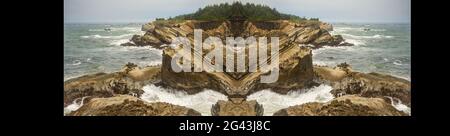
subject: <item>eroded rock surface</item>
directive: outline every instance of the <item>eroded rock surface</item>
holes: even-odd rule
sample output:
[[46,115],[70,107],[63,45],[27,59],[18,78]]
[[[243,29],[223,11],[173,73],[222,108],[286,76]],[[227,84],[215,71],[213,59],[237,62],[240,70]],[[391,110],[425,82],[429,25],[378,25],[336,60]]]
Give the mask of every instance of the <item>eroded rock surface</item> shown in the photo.
[[411,85],[410,81],[400,78],[388,75],[377,73],[364,73],[353,71],[348,64],[343,64],[334,68],[319,66],[314,67],[315,78],[321,82],[329,84],[333,86],[333,90],[330,92],[336,97],[347,95],[357,95],[363,97],[373,97],[385,99],[386,101],[390,102],[392,97],[396,101],[400,101],[406,105],[410,106],[411,102]]
[[71,103],[75,100],[80,98],[89,96],[89,99],[99,97],[111,97],[117,94],[127,94],[132,95],[138,97],[143,93],[142,87],[150,83],[155,83],[160,81],[160,67],[158,66],[146,67],[142,69],[133,64],[129,63],[120,71],[112,73],[100,73],[89,75],[87,75],[76,78],[71,79],[64,82],[64,105],[66,106]]
[[212,106],[211,112],[213,116],[262,116],[263,114],[263,109],[262,105],[258,104],[258,102],[254,100],[248,101],[247,101],[242,98],[231,98],[231,100],[227,101],[219,100],[216,104]]
[[329,102],[325,103],[321,103],[315,102],[303,104],[302,105],[292,106],[288,108],[277,111],[273,116],[406,116],[407,114],[403,112],[396,110],[392,105],[388,103],[384,100],[379,98],[369,98],[361,97],[353,95],[344,95],[346,96],[339,97]]
[[195,110],[184,107],[162,102],[148,103],[141,100],[135,97],[128,95],[118,95],[114,97],[104,98],[94,98],[89,101],[82,106],[77,110],[70,113],[69,116],[200,116],[201,114]]

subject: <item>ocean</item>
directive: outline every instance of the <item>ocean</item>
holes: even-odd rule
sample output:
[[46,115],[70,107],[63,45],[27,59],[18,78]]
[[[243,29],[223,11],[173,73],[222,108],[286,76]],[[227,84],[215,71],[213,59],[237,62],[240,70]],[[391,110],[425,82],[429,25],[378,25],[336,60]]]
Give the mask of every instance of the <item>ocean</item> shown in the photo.
[[[410,80],[411,68],[411,24],[373,24],[351,23],[335,23],[334,30],[330,33],[342,35],[347,42],[355,44],[355,46],[337,47],[327,47],[313,50],[313,63],[317,65],[325,65],[333,67],[340,63],[345,62],[351,65],[353,70],[365,72],[375,72],[393,75],[399,77]],[[122,24],[64,24],[64,81],[68,79],[87,74],[91,74],[101,72],[113,72],[119,70],[128,62],[134,63],[141,67],[161,64],[162,56],[161,58],[162,51],[151,47],[124,47],[119,44],[125,43],[135,34],[142,34],[145,32],[140,31],[142,23],[124,23]],[[256,100],[263,105],[264,111],[264,115],[271,115],[276,111],[283,108],[308,102],[324,102],[334,99],[330,92],[333,89],[327,85],[321,85],[310,89],[302,90],[294,90],[286,95],[275,94],[269,90],[264,90],[248,96],[248,100]],[[161,101],[188,107],[196,110],[205,115],[211,115],[210,110],[211,105],[215,103],[219,100],[226,100],[226,96],[215,91],[207,90],[194,95],[190,95],[183,93],[158,87],[154,85],[147,85],[142,89],[146,92],[140,97],[144,100],[150,102]],[[83,104],[75,102],[65,108],[65,113],[75,110]],[[400,110],[410,113],[410,108],[400,103],[393,103],[393,106]],[[105,28],[110,28],[112,31],[105,31]]]
[[345,62],[351,65],[354,70],[364,72],[375,72],[393,75],[405,79],[410,80],[411,70],[411,24],[356,24],[340,23],[338,24],[333,24],[335,30],[330,33],[342,35],[345,40],[350,43],[352,43],[356,46],[340,47],[327,47],[315,50],[313,50],[313,63],[319,65],[335,66],[340,63]]

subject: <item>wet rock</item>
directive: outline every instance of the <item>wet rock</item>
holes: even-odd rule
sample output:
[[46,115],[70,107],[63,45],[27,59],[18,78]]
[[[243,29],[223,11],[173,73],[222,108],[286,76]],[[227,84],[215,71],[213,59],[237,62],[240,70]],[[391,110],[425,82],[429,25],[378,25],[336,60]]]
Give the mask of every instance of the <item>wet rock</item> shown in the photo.
[[350,65],[346,63],[342,63],[333,68],[325,66],[314,66],[314,77],[315,81],[333,86],[333,90],[331,92],[335,97],[339,97],[345,95],[357,95],[363,97],[372,97],[385,99],[386,101],[390,102],[390,97],[400,101],[406,105],[410,106],[411,96],[411,85],[410,81],[400,78],[389,75],[371,72],[372,73],[365,73],[357,72],[352,70]]
[[195,110],[184,107],[162,102],[148,103],[141,100],[135,97],[127,95],[118,95],[118,96],[107,98],[95,98],[91,99],[88,103],[86,103],[78,109],[70,113],[69,116],[200,116],[201,114]]
[[384,100],[379,98],[367,98],[351,95],[348,95],[336,98],[329,102],[325,103],[321,103],[315,102],[303,104],[302,105],[292,106],[288,108],[280,110],[274,113],[274,116],[407,116],[407,114],[403,112],[396,109],[391,105]]
[[137,46],[137,45],[131,42],[128,42],[120,44],[120,46]]
[[263,114],[263,107],[254,100],[250,101],[245,101],[244,97],[243,99],[239,99],[227,101],[220,100],[215,104],[212,107],[211,112],[213,116],[262,116]]
[[155,83],[160,81],[160,67],[157,66],[153,67],[146,67],[141,69],[135,65],[131,64],[127,64],[121,71],[112,73],[100,73],[88,75],[83,76],[71,79],[64,82],[64,105],[66,106],[71,103],[76,99],[88,96],[91,98],[102,97],[111,97],[117,94],[127,94],[139,97],[143,92],[142,87],[147,84],[151,83]]
[[390,100],[388,97],[396,98],[410,107],[411,95],[411,89],[410,82],[404,79],[399,78],[388,75],[381,74],[377,73],[367,73],[352,72],[350,75],[335,83],[333,86],[334,89],[331,91],[336,97],[349,94],[353,94],[364,97],[371,97],[382,98],[390,102]]

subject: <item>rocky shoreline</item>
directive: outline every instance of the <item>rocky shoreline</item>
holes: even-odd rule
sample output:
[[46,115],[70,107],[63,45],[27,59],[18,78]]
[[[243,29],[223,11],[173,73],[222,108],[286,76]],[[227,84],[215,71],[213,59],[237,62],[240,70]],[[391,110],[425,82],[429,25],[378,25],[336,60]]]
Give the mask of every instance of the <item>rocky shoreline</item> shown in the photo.
[[[318,21],[298,22],[293,22],[285,20],[269,21],[243,21],[239,28],[234,29],[234,21],[224,21],[220,22],[216,21],[206,21],[188,20],[181,22],[173,22],[169,21],[162,23],[157,23],[157,21],[144,24],[141,29],[146,34],[142,35],[133,35],[129,42],[121,44],[121,46],[150,46],[154,48],[161,49],[165,48],[164,44],[170,44],[175,37],[182,36],[186,37],[193,34],[194,29],[201,29],[205,31],[205,37],[212,36],[219,36],[222,40],[226,37],[245,37],[254,36],[256,37],[273,35],[276,36],[282,36],[278,33],[283,33],[287,35],[294,44],[310,44],[314,49],[323,47],[324,46],[353,46],[353,44],[346,42],[341,35],[332,35],[328,32],[334,30],[331,24]],[[236,30],[240,31],[235,32]]]
[[[403,79],[377,73],[362,73],[353,71],[348,64],[346,67],[338,66],[334,67],[318,66],[313,66],[313,70],[314,74],[313,79],[317,84],[325,84],[330,85],[334,88],[331,92],[336,98],[326,103],[313,102],[294,106],[280,110],[273,115],[275,116],[348,116],[370,116],[374,115],[381,116],[405,116],[409,114],[397,110],[390,104],[392,100],[396,101],[400,101],[406,105],[410,106],[410,82]],[[156,84],[161,85],[161,66],[152,66],[141,68],[135,66],[131,68],[125,66],[122,71],[107,74],[103,73],[88,75],[66,81],[64,88],[64,102],[65,106],[76,100],[86,97],[82,106],[77,110],[66,115],[71,116],[95,116],[108,115],[112,116],[133,115],[157,116],[161,115],[188,116],[200,115],[197,111],[185,107],[159,102],[149,103],[145,102],[138,97],[143,93],[142,86],[146,84]],[[229,101],[218,101],[211,109],[212,115],[217,116],[261,116],[263,111],[262,106],[255,101],[246,101],[244,97],[238,97],[230,95]],[[116,87],[116,83],[122,83],[122,87]],[[137,75],[141,75],[142,78],[136,78]],[[135,74],[137,73],[145,73],[145,74]],[[190,91],[188,90],[179,90],[182,91]]]
[[[287,20],[255,21],[231,18],[225,21],[210,21],[188,20],[180,22],[164,22],[156,21],[148,23],[142,26],[142,31],[147,32],[143,35],[134,35],[128,43],[121,44],[124,46],[150,46],[163,50],[162,66],[154,66],[140,67],[131,63],[126,64],[121,71],[110,73],[100,73],[83,76],[64,81],[64,106],[83,99],[80,108],[67,114],[69,116],[196,116],[201,115],[198,111],[185,107],[162,102],[155,102],[149,103],[141,100],[140,96],[144,93],[143,86],[153,84],[166,88],[170,88],[190,94],[196,94],[205,89],[210,89],[222,93],[228,97],[228,101],[219,100],[216,104],[211,105],[211,114],[215,116],[263,116],[263,106],[254,100],[247,102],[246,98],[253,93],[266,89],[270,89],[274,92],[281,94],[286,94],[290,91],[300,89],[307,89],[322,84],[326,84],[333,87],[332,93],[335,98],[329,102],[323,103],[315,102],[292,106],[278,111],[273,115],[278,116],[405,116],[409,114],[396,109],[391,103],[402,103],[411,107],[411,83],[406,80],[392,76],[378,73],[363,73],[352,70],[349,64],[343,63],[335,67],[319,66],[313,66],[312,50],[326,46],[353,46],[339,35],[332,35],[328,32],[334,30],[330,24],[317,21],[295,22]],[[276,82],[267,84],[258,82],[266,72],[174,72],[171,68],[171,62],[177,49],[169,48],[164,44],[169,44],[173,38],[180,36],[187,37],[192,44],[194,29],[203,29],[203,38],[211,36],[219,36],[222,40],[226,37],[279,37],[279,76]],[[204,50],[202,54],[193,54],[203,57],[212,50]],[[246,46],[243,50],[254,48]],[[252,64],[246,63],[247,66]]]

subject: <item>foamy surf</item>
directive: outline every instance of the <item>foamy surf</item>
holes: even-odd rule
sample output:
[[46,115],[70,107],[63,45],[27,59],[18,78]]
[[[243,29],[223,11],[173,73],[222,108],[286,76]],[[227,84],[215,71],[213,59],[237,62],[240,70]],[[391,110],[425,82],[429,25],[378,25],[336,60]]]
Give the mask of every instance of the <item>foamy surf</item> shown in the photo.
[[126,43],[130,41],[127,37],[126,39],[112,40],[109,44],[109,45],[113,45],[118,46],[124,43]]
[[331,32],[337,32],[339,33],[351,31],[360,32],[372,32],[370,31],[377,32],[383,32],[387,30],[385,29],[380,29],[370,28],[366,28],[367,26],[365,27],[334,27],[334,30]]
[[144,66],[155,66],[162,65],[162,60],[154,60],[150,61],[143,61],[139,62],[139,65]]
[[333,99],[335,97],[329,92],[333,89],[332,88],[331,86],[322,84],[322,85],[308,89],[305,89],[292,91],[285,95],[280,94],[273,92],[270,90],[265,90],[259,91],[247,97],[248,100],[256,100],[260,105],[261,103],[264,109],[264,116],[272,116],[276,111],[293,106],[302,104],[310,102],[327,102]]
[[72,104],[69,105],[64,108],[64,115],[66,115],[73,111],[77,110],[78,109],[83,105],[84,101],[85,98],[90,97],[89,96],[83,97],[82,97],[80,102],[80,98],[74,100]]
[[344,36],[344,40],[347,36],[347,38],[362,39],[374,39],[389,38],[393,38],[393,36],[380,35],[378,34],[370,36],[362,36],[349,34],[343,33],[340,35]]
[[116,39],[128,37],[134,35],[133,33],[128,33],[130,34],[125,34],[114,36],[109,35],[111,36],[104,36],[97,34],[93,35],[81,36],[79,37],[86,39]]
[[345,43],[346,42],[356,45],[356,46],[361,45],[365,45],[365,42],[361,40],[351,39],[345,39]]
[[148,102],[166,102],[172,104],[183,106],[194,109],[195,110],[199,112],[204,116],[210,116],[211,114],[211,109],[212,105],[216,103],[219,100],[227,100],[227,96],[216,91],[210,90],[208,89],[196,94],[190,95],[184,92],[180,91],[172,90],[159,87],[152,84],[143,87],[144,92],[145,93],[141,95],[141,99]]
[[411,111],[410,107],[409,107],[401,102],[399,99],[395,99],[391,97],[385,96],[390,99],[391,103],[391,105],[395,108],[400,111],[402,111],[409,115],[411,115]]

